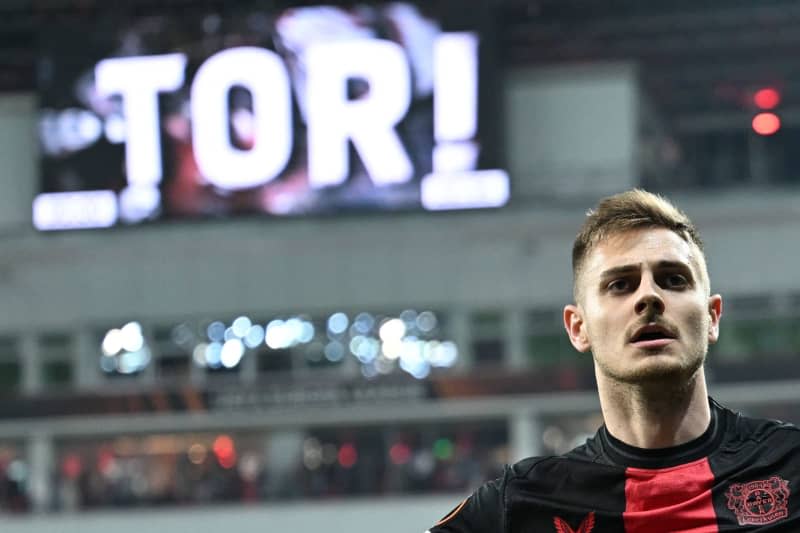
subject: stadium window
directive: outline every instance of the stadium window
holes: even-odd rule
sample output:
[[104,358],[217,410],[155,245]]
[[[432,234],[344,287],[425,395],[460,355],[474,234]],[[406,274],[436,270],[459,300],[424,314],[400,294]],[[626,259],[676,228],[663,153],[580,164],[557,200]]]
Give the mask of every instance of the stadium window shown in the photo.
[[42,377],[44,384],[48,386],[65,387],[70,385],[73,381],[72,346],[72,339],[67,333],[48,333],[41,336],[39,340],[39,347],[42,364]]
[[551,308],[537,309],[529,311],[527,315],[526,334],[526,352],[531,361],[531,367],[537,367],[557,365],[567,361],[574,361],[576,353],[570,343],[561,323],[561,316],[559,311]]
[[343,353],[341,357],[336,357],[333,348],[327,346],[335,341],[329,337],[329,334],[343,343],[346,339],[345,332],[338,336],[338,337],[328,332],[327,327],[328,319],[324,317],[320,317],[311,321],[313,325],[314,335],[310,342],[298,345],[294,348],[305,366],[309,368],[320,370],[333,368],[338,369],[346,359],[345,349],[341,349]]
[[493,310],[489,311],[480,311],[472,314],[471,318],[472,344],[472,351],[475,364],[478,365],[502,363],[505,357],[506,347],[503,324],[503,314],[499,311]]
[[257,368],[259,374],[278,374],[291,371],[293,364],[293,349],[289,348],[275,349],[270,349],[266,348],[260,349],[253,355],[257,355]]
[[0,390],[7,391],[15,391],[19,390],[21,379],[21,367],[19,359],[19,347],[16,339],[12,337],[0,337]]
[[176,343],[176,329],[180,326],[158,326],[153,329],[153,346],[157,375],[157,379],[169,381],[188,381],[190,374],[191,354],[183,347]]

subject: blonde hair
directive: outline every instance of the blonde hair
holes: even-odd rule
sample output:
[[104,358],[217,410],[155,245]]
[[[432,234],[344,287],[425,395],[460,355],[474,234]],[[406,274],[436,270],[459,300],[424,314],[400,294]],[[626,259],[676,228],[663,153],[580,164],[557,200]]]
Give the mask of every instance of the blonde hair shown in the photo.
[[[578,280],[583,270],[585,259],[597,243],[612,235],[632,230],[650,228],[665,228],[671,230],[687,242],[697,246],[703,259],[703,244],[697,229],[687,215],[662,196],[639,189],[634,189],[601,199],[595,209],[590,210],[573,244],[572,255],[573,283],[576,301],[578,297]],[[703,260],[702,265],[706,280],[705,265]]]

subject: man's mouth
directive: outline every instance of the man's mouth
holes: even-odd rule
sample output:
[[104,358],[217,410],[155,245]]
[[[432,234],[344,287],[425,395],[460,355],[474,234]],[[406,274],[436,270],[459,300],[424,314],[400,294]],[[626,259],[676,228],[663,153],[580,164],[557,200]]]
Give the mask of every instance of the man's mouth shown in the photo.
[[642,348],[656,348],[665,346],[675,340],[677,336],[672,331],[665,327],[658,325],[653,324],[640,327],[631,338],[630,343]]

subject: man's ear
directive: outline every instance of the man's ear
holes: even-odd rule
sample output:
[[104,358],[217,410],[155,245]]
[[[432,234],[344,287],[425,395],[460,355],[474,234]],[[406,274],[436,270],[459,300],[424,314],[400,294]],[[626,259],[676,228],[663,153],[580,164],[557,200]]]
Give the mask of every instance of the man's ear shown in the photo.
[[710,319],[709,323],[708,340],[709,344],[716,343],[719,337],[719,329],[720,321],[723,309],[722,297],[718,293],[709,297],[709,302],[708,306]]
[[576,305],[571,304],[566,306],[563,311],[564,326],[571,342],[575,349],[582,353],[588,352],[591,346],[587,335],[585,325],[580,308]]

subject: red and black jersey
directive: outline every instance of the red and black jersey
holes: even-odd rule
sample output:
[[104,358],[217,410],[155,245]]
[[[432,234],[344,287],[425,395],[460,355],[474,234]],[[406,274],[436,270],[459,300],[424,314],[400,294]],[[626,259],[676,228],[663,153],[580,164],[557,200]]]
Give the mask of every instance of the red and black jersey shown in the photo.
[[503,477],[483,485],[449,514],[430,529],[430,533],[654,533],[681,532],[704,533],[752,531],[777,532],[800,532],[800,430],[792,425],[768,420],[749,418],[733,412],[711,400],[711,423],[702,436],[682,445],[665,449],[641,449],[630,446],[615,438],[603,427],[583,445],[562,456],[529,458],[505,469]]

